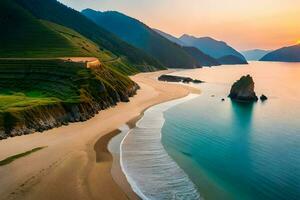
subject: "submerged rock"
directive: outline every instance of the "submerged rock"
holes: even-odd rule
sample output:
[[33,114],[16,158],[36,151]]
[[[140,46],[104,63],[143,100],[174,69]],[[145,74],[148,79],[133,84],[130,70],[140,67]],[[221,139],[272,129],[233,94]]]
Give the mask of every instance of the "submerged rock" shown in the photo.
[[263,94],[260,96],[260,99],[261,101],[265,101],[269,98]]
[[230,92],[229,97],[234,100],[250,102],[257,101],[258,99],[254,90],[254,83],[253,78],[249,75],[245,76],[243,76],[237,81],[233,84]]

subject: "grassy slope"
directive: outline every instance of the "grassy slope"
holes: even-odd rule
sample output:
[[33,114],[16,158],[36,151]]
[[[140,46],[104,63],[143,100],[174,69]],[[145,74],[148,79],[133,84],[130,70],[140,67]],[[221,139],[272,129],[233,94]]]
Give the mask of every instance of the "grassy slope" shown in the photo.
[[[97,44],[83,36],[77,32],[73,30],[63,26],[51,22],[45,21],[41,22],[52,30],[60,34],[65,38],[73,45],[84,51],[84,54],[88,54],[90,56],[96,57],[106,66],[114,70],[126,75],[131,75],[145,70],[145,65],[141,70],[137,65],[133,65],[128,62],[126,58],[120,57],[117,56],[112,53],[111,52],[99,47]],[[151,69],[145,71],[152,71],[157,69],[153,68]]]
[[31,122],[36,115],[41,116],[43,120],[47,120],[47,112],[56,112],[54,116],[58,113],[65,113],[73,107],[76,106],[83,109],[88,109],[87,111],[79,109],[76,113],[83,113],[86,117],[89,113],[93,114],[99,110],[115,104],[120,101],[128,101],[128,96],[132,94],[135,86],[134,82],[118,72],[115,72],[103,66],[100,66],[94,69],[88,69],[84,63],[76,63],[50,59],[48,60],[6,60],[2,59],[0,62],[0,139],[4,135],[9,135],[11,130],[15,127],[23,124],[27,124],[32,128],[36,122]]
[[1,29],[0,34],[0,57],[42,57],[65,56],[71,56],[88,55],[83,51],[79,48],[73,45],[67,40],[59,34],[52,31],[46,26],[32,16],[26,11],[12,1],[10,0],[0,0],[0,25]]
[[128,86],[132,86],[133,82],[121,74],[111,71],[104,67],[100,67],[96,70],[87,69],[84,63],[65,62],[61,60],[0,60],[0,92],[1,96],[0,101],[0,111],[7,111],[7,109],[23,109],[28,106],[31,106],[51,103],[55,102],[78,103],[90,98],[90,96],[84,96],[89,93],[95,98],[99,100],[104,100],[101,98],[110,98],[109,91],[117,91],[119,94],[126,90]]
[[138,66],[148,66],[145,68],[139,68],[140,71],[146,71],[151,65],[150,69],[156,68],[163,69],[164,67],[155,59],[144,52],[132,46],[121,40],[113,34],[101,28],[78,12],[70,8],[69,8],[55,0],[13,0],[16,2],[38,18],[56,23],[72,29],[89,39],[96,43],[99,47],[107,50],[112,52],[123,60],[126,56],[126,61],[131,64],[134,64]]
[[35,19],[30,13],[22,8],[11,0],[0,1],[0,24],[1,28],[0,35],[0,58],[48,58],[59,57],[78,56],[82,57],[87,56],[93,56],[98,58],[112,68],[126,75],[138,73],[140,71],[138,67],[133,66],[125,59],[121,57],[121,58],[102,48],[101,48],[95,43],[76,32],[71,29],[49,22]]

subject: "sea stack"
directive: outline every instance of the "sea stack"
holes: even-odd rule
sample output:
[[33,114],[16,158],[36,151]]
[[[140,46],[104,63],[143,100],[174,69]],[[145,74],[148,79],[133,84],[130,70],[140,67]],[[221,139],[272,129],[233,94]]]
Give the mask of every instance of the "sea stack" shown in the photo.
[[258,98],[254,90],[254,83],[253,78],[249,75],[245,76],[243,76],[237,81],[232,85],[231,90],[229,96],[232,100],[242,101],[249,102],[253,102],[258,100]]

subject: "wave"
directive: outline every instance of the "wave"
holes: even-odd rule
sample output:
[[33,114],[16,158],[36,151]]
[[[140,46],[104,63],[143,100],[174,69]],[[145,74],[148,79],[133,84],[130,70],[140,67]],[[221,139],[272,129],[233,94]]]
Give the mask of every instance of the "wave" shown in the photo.
[[192,94],[184,98],[163,103],[152,107],[145,111],[143,118],[137,122],[136,127],[130,130],[121,142],[120,149],[120,161],[121,167],[129,183],[134,191],[144,200],[152,199],[185,199],[192,200],[201,199],[200,194],[193,183],[186,174],[166,152],[161,142],[161,130],[165,121],[163,114],[164,112],[174,106],[192,99],[199,95]]

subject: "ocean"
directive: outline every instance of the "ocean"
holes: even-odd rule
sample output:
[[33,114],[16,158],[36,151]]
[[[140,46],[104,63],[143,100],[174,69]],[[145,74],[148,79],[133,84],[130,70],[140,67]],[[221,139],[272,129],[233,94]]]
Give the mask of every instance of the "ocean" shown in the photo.
[[[187,76],[205,81],[205,83],[192,86],[201,88],[201,95],[187,98],[155,106],[146,111],[145,115],[139,122],[136,128],[130,131],[121,144],[121,166],[134,190],[144,199],[207,199],[270,200],[276,199],[296,200],[300,199],[300,64],[291,63],[252,62],[248,65],[236,65],[178,71],[172,74]],[[259,101],[252,104],[234,102],[227,98],[231,85],[243,75],[248,74],[254,78],[256,95],[265,94],[269,99],[264,102]],[[222,97],[226,101],[221,101]]]

